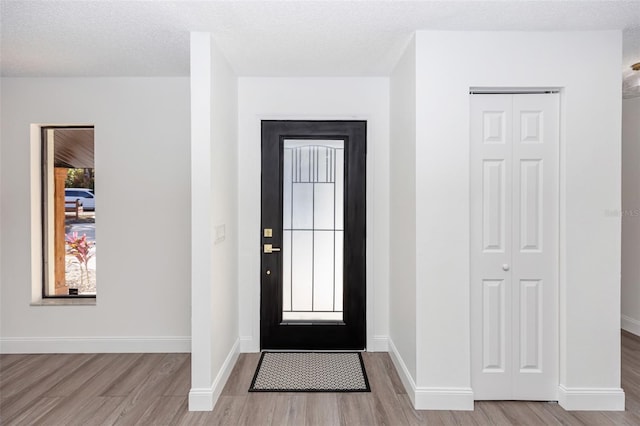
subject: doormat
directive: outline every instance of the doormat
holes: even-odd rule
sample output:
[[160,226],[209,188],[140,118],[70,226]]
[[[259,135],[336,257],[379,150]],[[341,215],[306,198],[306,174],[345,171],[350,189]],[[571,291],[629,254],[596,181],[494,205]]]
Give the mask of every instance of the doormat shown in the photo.
[[370,388],[361,354],[356,352],[263,352],[257,367],[253,380],[249,389],[250,392],[370,392]]

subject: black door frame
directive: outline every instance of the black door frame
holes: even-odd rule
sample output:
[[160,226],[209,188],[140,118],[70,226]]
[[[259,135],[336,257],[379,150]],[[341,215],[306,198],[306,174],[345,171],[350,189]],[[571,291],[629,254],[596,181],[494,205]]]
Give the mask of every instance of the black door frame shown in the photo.
[[[355,350],[365,349],[366,341],[366,121],[313,121],[291,120],[262,120],[261,231],[261,266],[260,341],[261,349]],[[263,244],[271,244],[275,247],[282,247],[282,182],[283,143],[285,139],[337,139],[345,141],[345,173],[343,281],[344,293],[343,322],[282,322],[282,255],[278,252],[267,254],[263,252]],[[263,233],[264,228],[273,228],[273,237],[265,237]]]

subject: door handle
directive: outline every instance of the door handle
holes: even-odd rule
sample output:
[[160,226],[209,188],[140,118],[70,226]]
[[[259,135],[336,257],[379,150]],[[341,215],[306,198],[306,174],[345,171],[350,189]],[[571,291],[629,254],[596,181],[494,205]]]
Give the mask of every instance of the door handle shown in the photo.
[[503,264],[502,267],[503,271],[509,271],[510,267],[508,264]]
[[280,252],[281,250],[281,249],[277,247],[273,247],[273,245],[271,244],[264,244],[263,251],[266,255],[267,254],[275,252]]

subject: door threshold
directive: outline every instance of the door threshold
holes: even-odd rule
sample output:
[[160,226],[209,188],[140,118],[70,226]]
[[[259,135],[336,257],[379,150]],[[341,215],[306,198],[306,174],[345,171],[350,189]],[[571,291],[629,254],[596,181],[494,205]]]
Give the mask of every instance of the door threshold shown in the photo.
[[286,353],[290,352],[299,353],[303,353],[307,352],[312,353],[346,353],[361,352],[359,353],[367,352],[366,348],[362,349],[340,349],[336,350],[324,349],[320,349],[316,350],[312,349],[261,349],[259,353],[268,352],[277,352]]
[[311,321],[305,321],[291,320],[283,321],[279,324],[283,326],[294,325],[292,326],[299,325],[307,326],[320,325],[329,325],[342,326],[347,325],[342,321],[323,320]]

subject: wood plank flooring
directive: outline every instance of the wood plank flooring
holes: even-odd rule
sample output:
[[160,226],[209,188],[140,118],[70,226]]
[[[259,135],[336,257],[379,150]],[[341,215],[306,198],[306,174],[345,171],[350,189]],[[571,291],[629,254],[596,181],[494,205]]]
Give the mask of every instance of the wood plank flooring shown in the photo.
[[505,401],[501,402],[477,402],[473,412],[455,411],[417,411],[413,409],[387,353],[364,353],[363,357],[372,389],[372,393],[247,393],[260,354],[241,354],[214,410],[210,412],[189,412],[187,400],[190,384],[190,354],[68,354],[46,355],[0,355],[0,424],[5,425],[275,425],[574,425],[640,425],[640,338],[623,331],[622,342],[622,385],[625,390],[627,412],[566,412],[555,403]]

